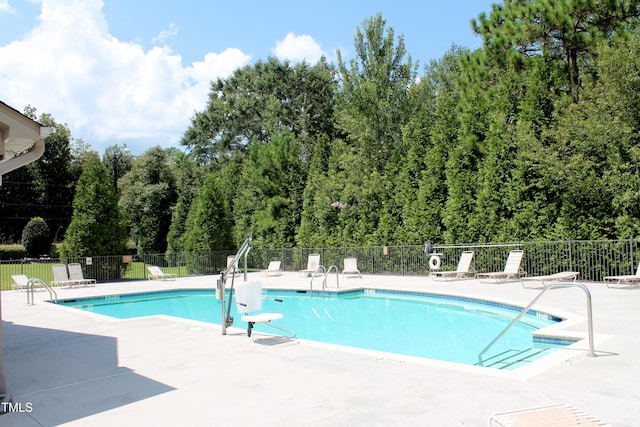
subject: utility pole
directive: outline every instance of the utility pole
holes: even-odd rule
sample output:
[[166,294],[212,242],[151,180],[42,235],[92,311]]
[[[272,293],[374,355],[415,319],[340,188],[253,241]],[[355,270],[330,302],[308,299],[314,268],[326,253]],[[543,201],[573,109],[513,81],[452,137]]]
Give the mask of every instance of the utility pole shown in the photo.
[[129,152],[130,150],[126,145],[121,149],[116,146],[116,150],[113,155],[113,184],[115,193],[118,194],[117,182],[118,180],[118,164],[121,158],[125,152]]

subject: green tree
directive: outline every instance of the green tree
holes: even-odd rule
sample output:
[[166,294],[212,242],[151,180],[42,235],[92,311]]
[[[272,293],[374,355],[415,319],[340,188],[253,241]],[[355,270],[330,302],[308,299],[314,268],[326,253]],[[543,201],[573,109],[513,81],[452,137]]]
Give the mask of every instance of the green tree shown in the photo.
[[27,166],[12,171],[2,177],[2,186],[0,186],[0,240],[4,243],[16,243],[20,241],[20,234],[33,214],[42,211],[42,205],[36,202],[38,195],[30,184],[33,178],[33,171]]
[[324,203],[318,202],[318,198],[326,196],[323,191],[329,183],[327,175],[329,166],[329,160],[331,153],[331,148],[328,136],[324,135],[319,137],[315,145],[314,155],[311,160],[306,184],[304,188],[302,200],[302,209],[300,223],[296,237],[296,242],[298,246],[307,247],[319,247],[326,243],[323,239],[327,237],[329,228],[325,226],[323,211],[322,207],[331,205],[327,198]]
[[[611,162],[611,171],[607,176],[612,197],[612,206],[615,219],[615,237],[620,238],[637,238],[640,234],[640,33],[635,31],[628,37],[623,37],[612,44],[602,46],[599,54],[598,73],[599,79],[593,90],[599,97],[603,120],[610,120],[604,135],[601,134],[602,141],[610,147],[607,160]],[[610,118],[613,111],[617,117]]]
[[232,226],[227,202],[220,188],[219,179],[215,173],[209,173],[205,178],[204,182],[196,198],[193,202],[187,218],[184,240],[184,248],[186,252],[206,252],[230,249],[234,247],[232,236]]
[[79,179],[73,204],[73,216],[60,249],[61,256],[91,256],[123,254],[127,239],[126,228],[122,215],[119,214],[117,196],[114,191],[108,171],[101,162],[97,153],[91,152],[86,155],[83,165],[83,172]]
[[[472,224],[477,205],[478,187],[478,173],[485,151],[485,141],[490,122],[489,118],[493,92],[490,87],[499,78],[487,72],[491,80],[486,80],[485,72],[470,72],[469,67],[477,66],[478,58],[483,52],[476,51],[468,55],[461,55],[460,60],[461,69],[459,77],[449,81],[448,86],[454,86],[453,91],[447,90],[444,94],[442,115],[438,116],[432,137],[440,152],[447,151],[444,173],[447,196],[444,204],[442,217],[444,241],[448,243],[457,242],[474,242],[479,238],[478,231]],[[438,97],[439,105],[442,100]]]
[[283,131],[291,132],[300,146],[303,157],[310,158],[313,150],[311,143],[319,133],[333,135],[333,97],[336,86],[333,69],[323,57],[315,66],[303,62],[292,67],[288,61],[283,62],[271,56],[267,61],[260,61],[237,70],[227,80],[219,79],[212,85],[206,110],[196,113],[181,142],[200,164],[212,163],[233,153],[246,153],[251,143],[266,143]]
[[293,247],[298,229],[306,174],[302,167],[300,147],[289,132],[273,138],[271,142],[251,145],[249,156],[245,162],[240,180],[234,209],[236,240],[241,241],[246,235],[251,234],[256,245],[266,247]]
[[57,123],[51,115],[46,113],[36,116],[37,111],[33,106],[27,106],[24,114],[52,129],[52,133],[45,139],[45,150],[40,159],[3,177],[3,182],[0,188],[0,210],[2,217],[0,224],[0,235],[9,241],[19,241],[22,230],[31,218],[37,216],[43,218],[49,226],[55,240],[62,237],[71,219],[75,184],[79,176],[78,169],[74,167],[74,159],[71,154],[70,147],[73,141],[70,130],[66,125]]
[[177,201],[172,211],[171,222],[167,236],[167,254],[178,254],[184,251],[184,241],[187,217],[192,204],[196,197],[200,188],[204,171],[203,168],[198,168],[195,163],[185,154],[179,150],[171,150],[170,156],[173,173],[176,178]]
[[131,170],[122,177],[119,182],[119,188],[121,192],[119,203],[131,230],[131,236],[136,245],[139,254],[150,253],[165,253],[167,246],[167,236],[171,222],[172,208],[176,201],[177,197],[175,186],[175,180],[165,150],[158,146],[149,149],[134,162]]
[[[509,240],[526,240],[546,238],[559,238],[549,225],[555,223],[562,205],[562,174],[557,174],[549,169],[554,159],[558,159],[558,152],[552,151],[553,139],[552,134],[560,111],[570,103],[566,96],[554,94],[554,77],[548,62],[541,59],[532,61],[518,84],[520,90],[515,92],[517,96],[511,97],[519,101],[512,109],[516,110],[506,125],[510,131],[509,144],[510,171],[508,182],[503,182],[500,192],[502,196],[502,208],[508,212],[508,218],[504,218],[494,239]],[[496,137],[501,138],[499,132]]]
[[460,124],[458,116],[458,107],[461,95],[460,79],[461,73],[460,58],[469,52],[465,49],[454,46],[440,59],[430,63],[419,83],[411,87],[410,100],[415,107],[403,132],[404,143],[409,147],[402,174],[403,188],[396,194],[402,198],[398,202],[402,207],[403,236],[399,239],[403,242],[420,243],[425,241],[442,242],[444,229],[443,219],[445,202],[448,196],[448,189],[446,185],[445,167],[449,154],[457,141]]
[[45,255],[49,255],[51,247],[51,239],[49,227],[43,219],[39,217],[33,217],[28,223],[23,230],[21,243],[24,246],[27,257],[37,257]]
[[548,132],[547,139],[551,142],[543,153],[541,169],[547,174],[547,188],[556,189],[559,206],[557,219],[552,229],[555,235],[564,238],[600,239],[605,238],[636,238],[640,229],[637,224],[639,216],[640,186],[638,162],[640,149],[638,134],[640,129],[637,111],[639,106],[637,92],[640,79],[640,62],[636,57],[640,50],[640,43],[637,34],[632,34],[628,37],[621,37],[613,43],[603,43],[595,65],[597,80],[586,84],[579,103],[567,107],[558,112],[557,125]]
[[482,151],[477,155],[477,163],[475,189],[475,206],[467,218],[468,227],[475,232],[469,237],[477,241],[487,242],[492,241],[500,236],[507,237],[504,231],[514,212],[507,208],[506,202],[513,199],[513,195],[508,193],[518,153],[518,142],[515,138],[515,125],[518,121],[520,102],[523,95],[522,90],[524,86],[522,79],[524,73],[509,69],[501,74],[498,81],[494,83],[491,89],[491,107],[486,117],[486,130],[480,138],[480,147]]
[[395,38],[393,29],[386,27],[386,22],[379,13],[375,17],[365,20],[361,28],[357,28],[354,41],[355,55],[347,65],[342,58],[341,50],[336,50],[341,89],[336,98],[336,120],[340,128],[347,136],[348,141],[358,148],[363,159],[368,162],[368,167],[381,169],[393,152],[401,148],[401,133],[403,124],[408,118],[409,109],[408,96],[409,87],[414,83],[418,64],[414,64],[406,50],[403,36]]
[[125,145],[121,147],[117,145],[107,147],[103,155],[102,161],[109,172],[115,189],[117,188],[119,179],[123,177],[127,172],[131,170],[135,159],[130,150]]
[[362,161],[355,148],[340,140],[332,141],[326,172],[322,170],[322,159],[314,158],[315,166],[310,174],[305,192],[304,210],[298,235],[298,245],[306,247],[371,245],[380,243],[380,239],[392,236],[395,224],[388,224],[383,207],[380,189],[384,178],[379,171],[371,171],[362,167]]
[[631,19],[640,16],[640,2],[636,0],[505,0],[503,4],[494,4],[489,17],[483,12],[472,24],[475,32],[483,36],[487,57],[502,63],[506,58],[521,64],[531,55],[542,55],[553,63],[558,71],[564,75],[568,90],[575,103],[579,98],[579,90],[581,86],[581,66],[588,66],[593,61],[598,43],[614,34],[624,31]]
[[[364,21],[361,28],[357,28],[354,40],[355,56],[346,64],[339,49],[337,53],[340,89],[336,96],[336,122],[351,148],[343,151],[338,161],[340,173],[344,174],[343,193],[331,202],[340,205],[345,198],[351,201],[335,212],[338,218],[345,221],[343,226],[350,241],[361,238],[368,243],[394,243],[398,235],[402,220],[402,200],[394,196],[398,193],[397,179],[407,148],[403,145],[402,130],[410,115],[412,106],[409,100],[409,88],[415,83],[417,64],[413,63],[406,50],[403,35],[396,38],[392,28],[387,28],[381,13]],[[352,160],[356,164],[344,164]],[[319,206],[321,212],[327,208]]]

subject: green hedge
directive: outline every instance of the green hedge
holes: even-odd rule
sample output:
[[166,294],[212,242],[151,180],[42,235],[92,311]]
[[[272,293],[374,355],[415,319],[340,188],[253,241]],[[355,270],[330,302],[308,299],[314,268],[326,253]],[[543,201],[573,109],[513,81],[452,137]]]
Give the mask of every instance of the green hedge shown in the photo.
[[10,245],[0,245],[0,260],[6,260],[21,259],[26,256],[26,252],[24,246],[20,244],[12,244]]
[[[26,258],[26,251],[23,245],[19,244],[5,244],[0,246],[0,260],[18,260]],[[59,253],[58,248],[59,244],[54,244],[50,246],[49,256],[52,258],[59,258]]]

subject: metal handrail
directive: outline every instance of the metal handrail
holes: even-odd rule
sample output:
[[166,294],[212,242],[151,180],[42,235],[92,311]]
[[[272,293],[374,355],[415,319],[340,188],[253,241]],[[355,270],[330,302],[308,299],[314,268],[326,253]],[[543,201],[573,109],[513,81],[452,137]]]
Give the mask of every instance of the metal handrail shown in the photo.
[[[57,304],[57,293],[43,280],[39,278],[30,278],[27,283],[27,304],[35,305],[34,292],[34,282],[38,282],[49,292],[50,298]],[[31,299],[30,297],[31,294]]]
[[335,265],[331,265],[327,271],[326,272],[323,279],[323,293],[324,295],[327,278],[332,269],[335,269],[336,275],[336,287],[339,288],[339,274],[338,267]]
[[245,240],[235,255],[232,261],[221,274],[220,280],[218,278],[217,288],[220,293],[220,297],[222,313],[221,325],[222,329],[222,334],[226,336],[226,328],[233,323],[233,318],[230,316],[231,304],[233,296],[233,290],[235,275],[232,275],[232,280],[228,305],[225,312],[225,285],[228,274],[235,270],[235,266],[240,258],[244,256],[244,280],[247,281],[247,255],[252,247],[252,235],[249,235]]
[[593,338],[593,327],[592,310],[591,293],[585,285],[578,283],[557,283],[550,285],[544,289],[512,320],[510,324],[501,331],[478,355],[478,362],[480,366],[483,366],[483,360],[482,356],[525,314],[529,311],[534,304],[548,291],[555,288],[578,287],[582,288],[585,292],[587,299],[588,325],[589,352],[588,357],[595,357]]
[[227,277],[230,273],[234,271],[239,259],[244,256],[244,280],[247,281],[247,255],[252,247],[252,237],[250,234],[245,240],[238,251],[236,253],[232,261],[222,272],[223,276],[222,277],[223,281],[226,281]]
[[317,269],[311,274],[310,287],[310,291],[314,290],[313,289],[313,281],[316,276],[316,273],[319,272],[322,274],[326,275],[326,271],[324,266],[323,265],[319,265]]

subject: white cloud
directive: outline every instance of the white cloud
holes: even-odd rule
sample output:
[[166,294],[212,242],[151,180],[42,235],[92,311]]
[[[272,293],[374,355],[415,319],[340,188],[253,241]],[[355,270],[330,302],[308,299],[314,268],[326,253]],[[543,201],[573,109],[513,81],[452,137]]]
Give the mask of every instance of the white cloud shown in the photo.
[[286,35],[284,39],[276,42],[276,47],[272,49],[272,50],[276,57],[289,60],[293,62],[301,62],[305,60],[311,64],[315,64],[321,57],[324,53],[318,43],[309,35],[296,35],[290,32]]
[[0,0],[0,13],[16,14],[16,10],[9,4],[8,0]]
[[[20,110],[29,104],[37,108],[39,113],[49,113],[59,122],[68,124],[74,137],[83,139],[101,152],[109,145],[127,143],[137,155],[153,145],[177,146],[182,135],[189,125],[192,114],[205,107],[211,80],[227,77],[237,68],[247,64],[251,58],[237,49],[228,49],[220,53],[208,53],[202,60],[183,66],[181,56],[165,46],[156,46],[146,51],[138,44],[120,41],[111,35],[102,11],[102,0],[43,0],[39,24],[24,38],[0,47],[0,84],[3,101]],[[165,36],[170,37],[177,28],[170,26]]]
[[151,39],[152,43],[166,43],[166,41],[170,40],[178,34],[178,28],[175,24],[171,23],[168,29],[166,30],[161,31],[158,35]]

